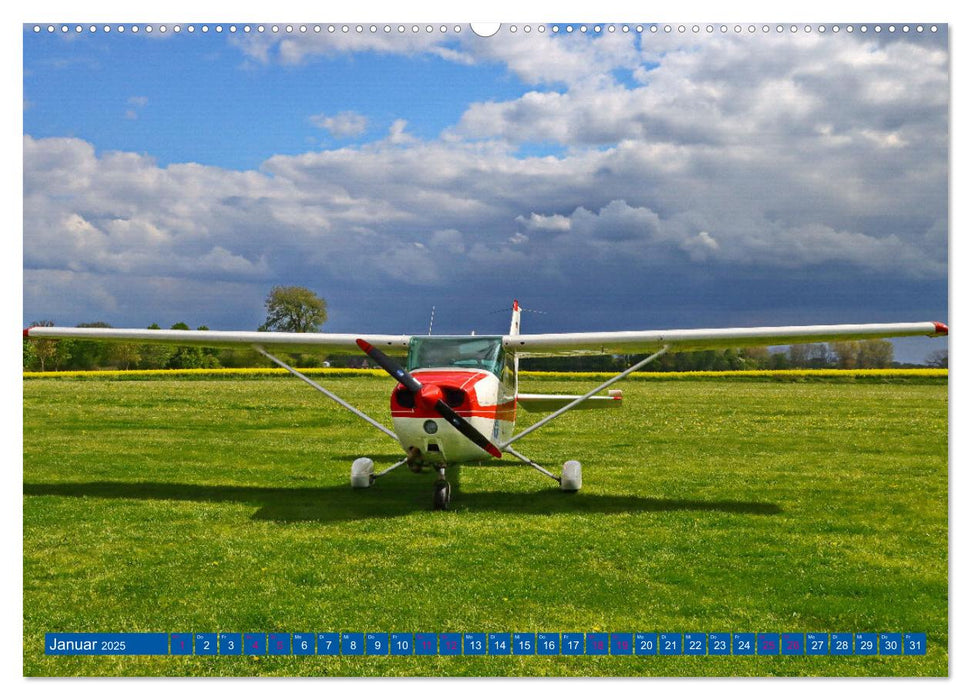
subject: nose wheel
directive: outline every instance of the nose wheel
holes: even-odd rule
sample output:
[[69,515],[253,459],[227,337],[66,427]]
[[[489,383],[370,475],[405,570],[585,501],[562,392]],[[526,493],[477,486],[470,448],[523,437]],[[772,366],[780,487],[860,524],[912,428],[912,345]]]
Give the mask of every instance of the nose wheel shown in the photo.
[[434,510],[448,510],[451,498],[451,488],[450,484],[445,478],[445,468],[438,468],[439,477],[434,486]]

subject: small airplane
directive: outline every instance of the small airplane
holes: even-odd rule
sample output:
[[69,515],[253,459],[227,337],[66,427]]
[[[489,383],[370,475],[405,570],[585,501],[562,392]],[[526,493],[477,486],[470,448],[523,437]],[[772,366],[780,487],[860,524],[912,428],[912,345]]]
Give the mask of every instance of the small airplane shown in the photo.
[[[433,501],[436,511],[449,508],[452,490],[445,476],[447,466],[501,458],[504,453],[558,482],[563,491],[576,492],[582,485],[582,464],[575,460],[566,461],[559,476],[517,451],[512,444],[569,411],[579,408],[616,408],[622,404],[622,393],[607,388],[670,351],[688,351],[913,336],[947,336],[947,325],[936,322],[638,331],[532,334],[520,334],[521,306],[514,300],[508,335],[368,335],[317,333],[199,331],[98,328],[32,327],[24,330],[24,337],[93,340],[221,348],[250,347],[399,443],[405,454],[401,460],[376,473],[373,460],[362,456],[351,465],[351,487],[364,488],[406,463],[417,474],[427,465],[437,473]],[[394,432],[271,353],[308,352],[339,354],[362,352],[398,382],[389,399]],[[556,355],[602,355],[607,354],[645,354],[649,355],[582,395],[545,395],[518,392],[518,366],[521,357]],[[514,432],[517,408],[550,413],[518,434]],[[404,367],[389,355],[406,355]]]

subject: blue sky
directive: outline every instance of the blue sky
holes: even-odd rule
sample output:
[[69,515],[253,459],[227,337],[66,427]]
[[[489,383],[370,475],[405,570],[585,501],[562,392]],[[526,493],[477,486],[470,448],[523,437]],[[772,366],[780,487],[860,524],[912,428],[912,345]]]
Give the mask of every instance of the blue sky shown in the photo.
[[[522,93],[524,86],[497,64],[463,66],[431,55],[406,59],[387,55],[344,53],[296,65],[256,62],[239,51],[229,34],[170,34],[167,38],[129,33],[65,38],[33,35],[28,27],[24,50],[24,90],[31,107],[25,111],[25,131],[36,137],[75,136],[91,142],[97,149],[151,153],[161,166],[179,162],[194,162],[234,169],[254,169],[274,154],[297,154],[317,148],[360,144],[384,135],[395,119],[406,118],[415,137],[433,138],[460,118],[466,104],[476,101],[512,99]],[[367,115],[369,124],[361,134],[337,139],[310,121],[312,116],[346,111]],[[432,95],[420,85],[448,87],[448,95]]]
[[[262,319],[262,300],[273,284],[309,285],[330,301],[329,331],[423,332],[434,304],[438,332],[502,332],[506,317],[490,313],[516,298],[545,314],[526,317],[523,330],[547,331],[928,320],[947,320],[948,59],[945,32],[822,35],[771,31],[739,36],[615,33],[502,32],[486,40],[464,33],[367,32],[229,34],[223,33],[60,33],[24,31],[24,322],[50,317],[62,325],[101,319],[119,327],[184,321],[219,328],[254,328]],[[941,342],[916,340],[898,345],[899,359],[920,360]]]

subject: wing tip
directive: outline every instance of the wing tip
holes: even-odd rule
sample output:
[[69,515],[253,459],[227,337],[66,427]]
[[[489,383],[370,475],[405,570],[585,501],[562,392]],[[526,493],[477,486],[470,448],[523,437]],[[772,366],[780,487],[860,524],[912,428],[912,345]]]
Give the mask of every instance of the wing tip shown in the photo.
[[947,325],[943,323],[939,322],[934,322],[935,333],[932,335],[937,336],[948,336],[949,330]]

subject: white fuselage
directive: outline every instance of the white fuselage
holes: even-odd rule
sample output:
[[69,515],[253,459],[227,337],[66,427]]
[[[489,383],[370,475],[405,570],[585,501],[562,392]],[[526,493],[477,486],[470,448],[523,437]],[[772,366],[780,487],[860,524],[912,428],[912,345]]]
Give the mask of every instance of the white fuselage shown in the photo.
[[[442,389],[444,401],[494,444],[501,444],[510,438],[514,427],[516,407],[514,381],[511,387],[489,371],[445,367],[413,370],[412,376],[422,384],[433,384]],[[455,464],[490,459],[488,454],[460,433],[430,406],[424,404],[399,384],[391,395],[391,410],[394,429],[404,449],[418,448],[423,462]]]

